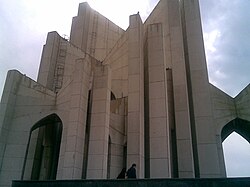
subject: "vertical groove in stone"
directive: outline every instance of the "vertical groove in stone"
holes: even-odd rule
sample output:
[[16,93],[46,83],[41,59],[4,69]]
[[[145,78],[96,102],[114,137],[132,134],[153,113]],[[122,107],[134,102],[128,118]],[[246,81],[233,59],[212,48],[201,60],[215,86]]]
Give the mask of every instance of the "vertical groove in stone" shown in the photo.
[[144,144],[145,150],[145,178],[150,178],[150,147],[149,134],[150,136],[149,127],[149,87],[148,62],[148,51],[147,53],[148,48],[147,43],[147,39],[144,44],[144,119],[145,117],[144,126],[144,136],[145,146]]
[[[174,102],[173,83],[172,73],[172,69],[167,68],[166,71],[167,80],[168,104],[168,109],[173,111],[172,119],[173,118],[171,121],[169,118],[170,124],[170,137],[169,137],[171,141],[170,140],[171,152],[171,174],[172,178],[177,178],[179,177],[178,170],[178,159],[177,146],[176,127],[174,111],[175,111]],[[169,110],[168,112],[171,114]]]
[[86,121],[85,138],[84,151],[83,158],[82,175],[82,179],[86,179],[87,175],[87,168],[88,158],[89,142],[90,130],[91,118],[92,102],[93,96],[93,92],[91,89],[89,92],[88,99],[87,114]]

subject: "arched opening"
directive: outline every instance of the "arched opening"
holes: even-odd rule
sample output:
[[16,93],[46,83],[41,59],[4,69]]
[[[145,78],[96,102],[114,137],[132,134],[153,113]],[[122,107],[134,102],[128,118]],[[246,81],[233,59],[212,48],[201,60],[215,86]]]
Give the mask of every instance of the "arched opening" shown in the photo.
[[56,176],[58,163],[62,131],[62,121],[56,114],[52,114],[39,121],[31,128],[28,143],[24,160],[22,175],[22,179],[31,180],[55,180]]
[[226,169],[227,173],[227,177],[249,177],[250,175],[250,169],[249,171],[250,165],[250,147],[248,142],[241,136],[238,133],[234,132],[228,136],[223,143],[223,147],[225,160]]
[[223,148],[224,157],[226,169],[227,177],[249,177],[250,175],[250,145],[249,147],[250,139],[250,122],[239,118],[236,118],[223,127],[221,135]]

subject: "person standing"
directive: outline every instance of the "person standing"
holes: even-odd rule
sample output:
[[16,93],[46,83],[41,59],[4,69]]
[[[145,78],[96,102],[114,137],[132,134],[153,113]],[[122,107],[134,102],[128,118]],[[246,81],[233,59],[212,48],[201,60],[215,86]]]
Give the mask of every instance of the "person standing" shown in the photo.
[[127,173],[127,178],[136,178],[136,164],[135,163],[133,164],[132,165],[128,170]]

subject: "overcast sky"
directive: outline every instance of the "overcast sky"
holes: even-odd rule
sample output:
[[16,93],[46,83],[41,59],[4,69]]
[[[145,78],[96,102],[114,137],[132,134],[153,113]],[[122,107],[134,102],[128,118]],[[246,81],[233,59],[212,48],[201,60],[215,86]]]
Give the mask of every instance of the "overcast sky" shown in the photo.
[[[42,48],[45,43],[47,33],[51,31],[57,31],[61,36],[65,35],[69,36],[71,25],[72,17],[77,15],[78,3],[83,1],[77,0],[0,0],[0,97],[2,92],[5,79],[8,70],[12,69],[16,69],[35,80],[36,80],[39,67]],[[250,12],[250,0],[200,0],[204,36],[208,69],[210,82],[231,96],[234,97],[245,87],[250,83]],[[144,20],[159,0],[88,0],[90,6],[126,30],[128,24],[128,16],[139,12]],[[226,157],[227,169],[228,175],[250,176],[250,147],[247,142],[243,143],[240,137],[233,133],[224,143]],[[236,161],[239,150],[244,150],[245,154],[241,155],[240,160],[243,162]],[[245,169],[236,169],[238,168],[247,168]]]
[[[210,82],[231,96],[234,97],[244,88],[250,83],[250,10],[249,12],[250,4],[250,0],[200,0],[201,11],[203,27],[203,34],[205,42],[206,55]],[[223,143],[224,152],[227,171],[227,176],[250,176],[250,147],[248,142],[236,133],[232,133]]]

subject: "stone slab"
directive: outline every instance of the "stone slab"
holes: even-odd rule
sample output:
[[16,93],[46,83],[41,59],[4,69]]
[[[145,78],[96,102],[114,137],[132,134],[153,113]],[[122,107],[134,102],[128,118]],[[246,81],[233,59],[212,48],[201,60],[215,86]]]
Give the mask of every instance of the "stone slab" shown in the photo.
[[206,187],[220,187],[224,186],[229,187],[236,187],[249,186],[250,182],[250,178],[212,178],[208,179],[141,179],[137,180],[133,179],[123,180],[122,179],[118,180],[69,180],[47,181],[12,181],[12,187],[34,187],[32,186],[41,187],[72,187],[70,186],[78,187],[101,187],[105,186],[112,187],[132,187],[130,186],[137,187],[144,187],[142,186],[153,187],[155,186],[162,187],[166,186],[171,187],[201,187],[199,186]]

